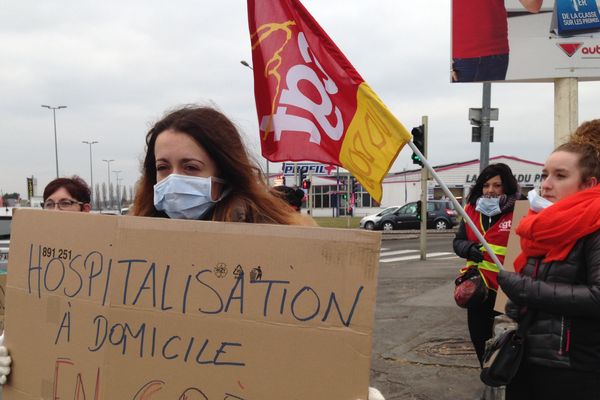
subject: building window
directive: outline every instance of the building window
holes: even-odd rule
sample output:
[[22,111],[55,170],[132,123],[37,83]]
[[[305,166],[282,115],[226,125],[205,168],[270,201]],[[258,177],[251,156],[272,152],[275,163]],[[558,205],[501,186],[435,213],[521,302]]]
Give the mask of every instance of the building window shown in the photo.
[[[335,200],[332,199],[338,189],[337,185],[324,185],[320,186],[312,186],[312,204],[314,208],[326,208],[335,207]],[[376,202],[362,186],[358,184],[357,191],[354,195],[355,199],[355,208],[363,208],[380,207],[380,204]],[[340,185],[340,197],[346,193],[343,189],[342,185]]]

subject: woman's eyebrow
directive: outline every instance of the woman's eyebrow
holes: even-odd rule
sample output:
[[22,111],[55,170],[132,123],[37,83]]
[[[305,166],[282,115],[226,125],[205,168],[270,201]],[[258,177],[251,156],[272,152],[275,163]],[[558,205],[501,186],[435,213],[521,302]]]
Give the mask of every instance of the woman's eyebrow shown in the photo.
[[201,163],[203,165],[205,165],[205,162],[203,160],[195,158],[183,158],[182,161],[184,162],[195,161]]

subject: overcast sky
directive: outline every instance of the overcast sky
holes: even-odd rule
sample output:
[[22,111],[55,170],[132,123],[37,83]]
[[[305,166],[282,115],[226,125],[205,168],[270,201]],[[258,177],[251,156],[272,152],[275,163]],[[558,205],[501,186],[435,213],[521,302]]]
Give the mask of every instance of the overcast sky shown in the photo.
[[[26,193],[26,177],[33,175],[38,178],[38,194],[55,175],[54,138],[51,112],[40,105],[68,106],[57,112],[59,175],[77,174],[90,182],[89,148],[82,140],[98,140],[93,147],[93,173],[96,184],[107,181],[107,164],[102,159],[113,159],[111,170],[120,170],[124,185],[133,185],[139,176],[139,166],[144,150],[144,137],[149,127],[167,110],[185,103],[215,104],[240,127],[255,155],[259,160],[259,140],[251,71],[241,65],[240,60],[251,60],[245,0],[194,0],[160,1],[20,0],[0,2],[0,191]],[[384,0],[303,0],[304,4],[342,50],[363,77],[408,129],[419,124],[423,115],[429,115],[429,158],[433,165],[479,158],[479,145],[471,142],[468,107],[481,107],[481,84],[452,85],[448,82],[450,49],[450,2],[446,0],[422,1]],[[509,155],[542,162],[553,147],[553,85],[549,83],[505,83],[492,85],[492,107],[500,108],[500,120],[493,123],[496,133],[490,155]],[[599,82],[581,82],[579,86],[579,121],[598,117]],[[391,171],[411,168],[410,151],[407,147],[397,159]]]

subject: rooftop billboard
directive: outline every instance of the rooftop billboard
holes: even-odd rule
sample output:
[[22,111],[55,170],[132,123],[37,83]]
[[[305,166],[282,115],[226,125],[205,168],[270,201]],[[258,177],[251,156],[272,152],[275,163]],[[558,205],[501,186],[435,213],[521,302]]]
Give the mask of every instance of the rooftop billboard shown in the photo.
[[573,77],[582,80],[600,80],[600,0],[558,0],[554,1],[532,0],[452,0],[452,21],[451,82],[511,81],[533,81],[548,82],[558,78]]

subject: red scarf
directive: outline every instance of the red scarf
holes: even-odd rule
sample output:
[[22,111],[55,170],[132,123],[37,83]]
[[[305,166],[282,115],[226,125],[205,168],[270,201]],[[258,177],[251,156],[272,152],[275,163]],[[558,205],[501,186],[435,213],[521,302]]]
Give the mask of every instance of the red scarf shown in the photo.
[[578,192],[559,201],[538,213],[530,210],[528,215],[523,218],[517,228],[516,233],[520,236],[521,252],[515,260],[514,265],[516,271],[520,272],[525,265],[528,257],[544,257],[543,262],[549,262],[565,259],[577,241],[583,237],[600,229],[600,184],[592,188]]

